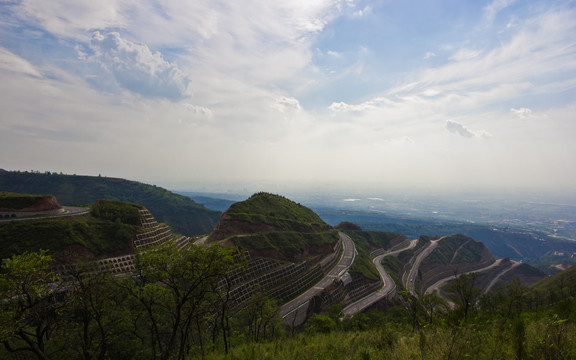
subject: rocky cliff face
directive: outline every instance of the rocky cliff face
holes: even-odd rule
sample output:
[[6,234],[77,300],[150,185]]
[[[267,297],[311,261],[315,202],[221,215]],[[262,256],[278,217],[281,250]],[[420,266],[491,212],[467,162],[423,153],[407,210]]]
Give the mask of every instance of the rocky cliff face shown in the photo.
[[47,211],[60,209],[62,208],[55,197],[53,196],[49,196],[42,198],[35,203],[31,206],[20,210],[21,211],[28,211],[32,212],[39,211]]

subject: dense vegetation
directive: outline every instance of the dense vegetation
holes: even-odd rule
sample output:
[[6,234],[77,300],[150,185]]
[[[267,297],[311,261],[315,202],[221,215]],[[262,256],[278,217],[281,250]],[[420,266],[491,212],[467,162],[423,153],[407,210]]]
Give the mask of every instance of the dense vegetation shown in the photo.
[[175,232],[187,235],[203,234],[208,233],[213,229],[221,214],[196,203],[186,196],[175,194],[163,188],[138,182],[115,178],[87,176],[67,175],[52,173],[6,172],[0,172],[0,189],[11,192],[33,194],[42,194],[47,193],[55,195],[60,203],[64,205],[82,205],[91,204],[100,199],[116,200],[144,205],[151,212],[158,221],[168,223]]
[[249,338],[259,340],[272,336],[279,323],[276,318],[277,308],[274,302],[258,294],[244,304],[243,308],[233,307],[228,298],[227,274],[235,267],[243,266],[232,249],[193,247],[188,251],[178,251],[174,244],[169,243],[155,249],[137,255],[135,276],[125,277],[114,277],[105,273],[91,274],[78,267],[71,269],[74,282],[55,282],[59,275],[48,271],[53,259],[46,251],[27,253],[3,260],[0,275],[0,357],[4,359],[180,359],[199,357],[216,349],[226,350],[231,344],[231,338]]
[[23,194],[8,192],[0,192],[0,208],[15,209],[21,209],[29,207],[33,205],[40,200],[49,197],[53,197],[50,195],[39,195]]
[[399,297],[384,308],[342,317],[340,306],[329,306],[325,312],[314,315],[300,330],[285,332],[279,327],[278,306],[259,292],[241,306],[234,306],[228,297],[226,276],[234,267],[243,266],[234,250],[217,247],[206,248],[196,247],[180,252],[169,244],[137,256],[137,270],[133,277],[114,277],[103,274],[87,276],[78,270],[75,283],[53,283],[58,275],[47,271],[53,258],[44,251],[23,254],[3,261],[0,273],[0,297],[8,300],[0,302],[0,358],[29,359],[109,359],[457,359],[572,359],[576,357],[576,343],[572,340],[576,330],[576,279],[573,271],[548,281],[543,289],[538,286],[527,288],[516,282],[485,295],[474,290],[474,275],[463,275],[447,290],[454,307],[432,293],[416,299],[402,290]]
[[138,210],[141,206],[114,201],[100,200],[92,207],[90,215],[69,217],[39,219],[26,221],[5,223],[0,226],[0,258],[5,258],[28,251],[36,251],[42,249],[49,249],[58,255],[71,247],[81,248],[96,257],[126,254],[131,247],[132,241],[138,225]]

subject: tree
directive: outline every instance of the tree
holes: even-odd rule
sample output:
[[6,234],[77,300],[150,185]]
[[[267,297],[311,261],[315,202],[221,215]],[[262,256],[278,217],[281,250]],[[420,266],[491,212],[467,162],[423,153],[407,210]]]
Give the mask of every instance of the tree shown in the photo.
[[448,290],[451,294],[451,298],[458,307],[457,309],[463,313],[463,320],[466,321],[470,312],[475,306],[481,294],[481,290],[475,287],[475,283],[477,277],[476,273],[471,273],[469,274],[463,274],[458,277],[455,282],[450,285]]
[[307,330],[312,333],[329,333],[336,329],[336,323],[330,316],[326,315],[319,314],[315,314],[313,318],[310,319],[308,325]]
[[124,289],[118,285],[119,279],[106,271],[95,271],[95,263],[88,261],[81,261],[75,258],[71,263],[65,264],[65,274],[70,277],[67,287],[70,300],[68,305],[63,312],[66,323],[65,329],[57,335],[64,339],[69,353],[80,354],[81,358],[86,359],[127,358],[135,349],[131,336],[130,309]]
[[167,243],[155,248],[147,248],[145,252],[138,253],[136,257],[136,275],[130,288],[132,295],[145,315],[135,320],[147,332],[140,334],[151,346],[152,358],[168,359],[175,356],[179,359],[186,358],[191,348],[193,325],[197,325],[199,338],[203,336],[204,329],[200,319],[214,315],[208,311],[214,307],[209,303],[217,299],[214,293],[214,285],[223,279],[234,263],[234,250],[213,246],[208,248],[193,246],[188,250],[179,251],[175,243]]
[[50,270],[50,264],[53,260],[46,250],[40,250],[36,252],[28,252],[21,255],[15,255],[8,259],[2,259],[2,272],[0,276],[0,317],[0,340],[8,352],[31,352],[39,359],[48,359],[46,343],[60,320],[60,314],[66,299],[66,295],[57,281],[58,277]]
[[276,331],[280,326],[282,320],[278,315],[279,307],[277,301],[269,298],[263,293],[258,291],[254,293],[250,299],[246,303],[243,309],[238,313],[239,325],[244,333],[254,342],[258,342],[273,337]]
[[447,313],[448,308],[448,304],[446,300],[436,294],[437,293],[431,292],[433,293],[428,293],[424,294],[422,298],[421,303],[427,315],[429,323],[434,323],[436,316]]
[[416,329],[416,328],[420,323],[420,316],[422,312],[422,306],[418,298],[410,293],[408,290],[404,290],[399,293],[401,296],[402,302],[407,312],[412,329],[413,335]]

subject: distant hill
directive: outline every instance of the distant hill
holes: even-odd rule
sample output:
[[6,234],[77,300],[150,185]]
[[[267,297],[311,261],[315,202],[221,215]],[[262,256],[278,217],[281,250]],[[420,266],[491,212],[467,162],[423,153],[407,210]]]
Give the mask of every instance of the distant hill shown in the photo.
[[547,257],[548,262],[537,261],[545,255],[555,251],[569,253],[576,252],[576,242],[559,239],[545,233],[505,227],[499,227],[487,224],[468,223],[446,220],[412,217],[408,215],[400,215],[392,213],[385,214],[377,212],[330,209],[324,208],[317,211],[320,216],[329,224],[337,224],[344,221],[352,222],[365,230],[388,231],[404,234],[411,238],[416,238],[424,233],[430,236],[452,234],[463,234],[485,244],[490,250],[494,256],[501,258],[508,257],[514,260],[524,260],[545,269],[552,263],[558,263],[562,259]]
[[154,216],[158,221],[168,223],[174,232],[180,233],[188,236],[192,235],[209,233],[215,226],[221,213],[207,208],[182,195],[175,194],[163,188],[138,182],[115,178],[73,175],[67,175],[52,173],[39,173],[8,171],[0,171],[0,191],[31,194],[54,194],[62,205],[78,205],[91,204],[100,199],[116,200],[144,205]]
[[205,194],[193,192],[178,191],[179,194],[186,196],[190,198],[197,203],[205,206],[210,209],[219,211],[224,212],[233,204],[238,201],[228,199],[211,196]]

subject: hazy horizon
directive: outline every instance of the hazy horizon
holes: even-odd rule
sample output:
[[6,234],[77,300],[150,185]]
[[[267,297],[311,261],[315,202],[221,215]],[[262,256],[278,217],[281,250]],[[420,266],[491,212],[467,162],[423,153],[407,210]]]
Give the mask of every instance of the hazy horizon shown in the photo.
[[273,191],[277,189],[380,191],[479,193],[576,193],[576,140],[576,4],[572,1],[410,1],[330,0],[300,1],[145,1],[107,0],[100,2],[25,0],[0,3],[0,136],[1,168],[9,170],[34,170],[120,177],[184,191],[186,186],[216,190],[220,188]]

